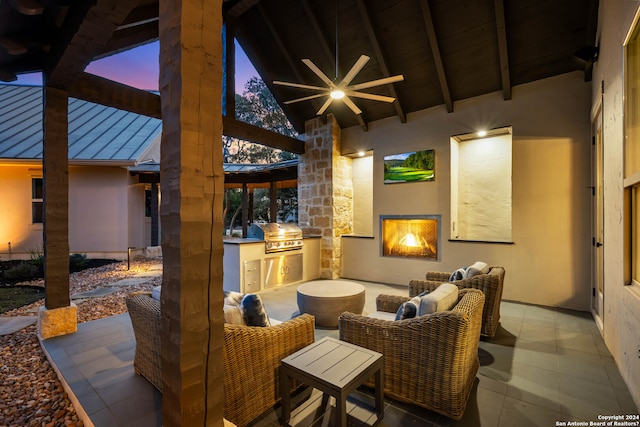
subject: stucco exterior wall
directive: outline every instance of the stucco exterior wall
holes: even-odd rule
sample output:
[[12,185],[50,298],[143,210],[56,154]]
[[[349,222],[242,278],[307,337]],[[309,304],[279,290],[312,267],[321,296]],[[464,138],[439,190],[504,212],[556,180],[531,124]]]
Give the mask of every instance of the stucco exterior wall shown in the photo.
[[[343,152],[373,150],[373,238],[343,237],[344,244],[343,277],[407,285],[411,278],[423,278],[426,271],[450,271],[478,260],[506,267],[504,299],[583,310],[590,310],[590,264],[591,223],[590,214],[590,83],[584,83],[583,73],[571,73],[513,88],[513,100],[504,101],[500,92],[456,103],[454,113],[447,113],[444,106],[409,114],[405,125],[393,118],[371,123],[367,133],[356,127],[342,130]],[[513,244],[449,242],[450,206],[450,137],[490,128],[513,126]],[[379,215],[442,215],[439,261],[381,257]],[[383,156],[424,149],[436,149],[436,181],[387,185],[383,184]]]
[[32,214],[32,187],[31,178],[42,178],[42,166],[37,164],[4,165],[0,164],[0,259],[9,259],[10,250],[13,257],[21,256],[28,258],[29,251],[42,251],[42,224],[31,224]]
[[[127,248],[136,244],[144,245],[144,234],[128,230],[132,227],[144,231],[144,187],[134,183],[126,168],[114,166],[70,166],[69,171],[69,236],[70,252],[86,254],[90,257],[106,257],[120,259],[126,258]],[[31,224],[31,177],[42,177],[42,167],[36,164],[30,165],[0,165],[0,258],[9,259],[8,242],[11,242],[12,259],[29,258],[29,251],[42,251],[42,224]]]
[[[639,286],[624,286],[623,264],[624,256],[623,199],[624,86],[623,73],[623,44],[639,6],[637,1],[612,0],[600,2],[598,36],[600,50],[599,58],[594,67],[592,94],[593,104],[592,113],[602,110],[603,142],[604,250],[604,302],[603,325],[605,343],[613,355],[620,371],[638,407],[640,407],[640,291]],[[604,88],[604,97],[601,94],[602,81]]]

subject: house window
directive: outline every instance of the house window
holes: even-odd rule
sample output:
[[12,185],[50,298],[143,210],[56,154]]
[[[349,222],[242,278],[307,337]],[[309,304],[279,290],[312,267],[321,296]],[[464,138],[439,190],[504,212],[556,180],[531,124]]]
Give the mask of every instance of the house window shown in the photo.
[[32,178],[32,224],[43,224],[43,178]]
[[490,130],[483,134],[468,134],[451,137],[451,218],[450,235],[451,240],[511,243],[512,239],[512,140],[511,127]]
[[625,284],[640,283],[640,116],[640,26],[636,14],[632,28],[625,42],[624,57],[625,68],[624,73],[625,98],[624,113],[624,160],[625,244],[625,259],[624,268]]

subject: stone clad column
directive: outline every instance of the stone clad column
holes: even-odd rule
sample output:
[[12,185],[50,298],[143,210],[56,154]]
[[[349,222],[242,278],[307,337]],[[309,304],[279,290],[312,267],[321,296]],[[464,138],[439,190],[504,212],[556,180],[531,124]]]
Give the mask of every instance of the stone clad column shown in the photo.
[[352,233],[353,188],[352,183],[352,160],[340,154],[340,129],[332,114],[328,114],[327,124],[323,124],[322,117],[306,121],[305,138],[305,154],[299,155],[298,176],[298,223],[306,235],[322,235],[321,250],[320,273],[322,278],[333,279],[340,277],[342,273],[342,235]]
[[188,2],[161,0],[159,12],[160,50],[160,85],[163,125],[161,148],[161,234],[164,270],[161,297],[161,333],[163,384],[163,426],[223,426],[223,367],[222,206],[224,186],[222,155],[222,113],[221,109],[222,63],[221,29],[222,25],[222,1]]
[[45,263],[45,306],[39,310],[38,323],[38,334],[44,339],[75,332],[77,328],[77,307],[70,302],[69,287],[69,266],[68,217],[69,205],[68,164],[68,92],[44,85],[43,128],[43,169],[44,199],[43,231]]

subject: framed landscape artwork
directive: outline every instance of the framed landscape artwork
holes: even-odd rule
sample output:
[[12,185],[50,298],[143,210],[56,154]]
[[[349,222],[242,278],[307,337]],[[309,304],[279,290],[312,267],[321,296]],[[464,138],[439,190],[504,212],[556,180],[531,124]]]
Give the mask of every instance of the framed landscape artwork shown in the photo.
[[384,156],[384,184],[411,182],[435,181],[435,149],[425,150]]

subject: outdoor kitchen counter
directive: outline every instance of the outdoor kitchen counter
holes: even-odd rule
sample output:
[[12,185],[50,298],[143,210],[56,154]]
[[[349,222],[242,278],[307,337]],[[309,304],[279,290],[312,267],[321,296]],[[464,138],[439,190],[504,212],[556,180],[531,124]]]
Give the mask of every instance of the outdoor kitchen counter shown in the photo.
[[223,285],[224,289],[240,292],[256,292],[275,287],[272,283],[272,279],[266,275],[268,267],[276,262],[280,264],[285,263],[282,269],[288,271],[287,262],[298,261],[302,257],[302,270],[301,279],[290,281],[284,276],[282,286],[320,278],[320,250],[321,236],[303,236],[303,245],[301,249],[274,253],[265,253],[265,241],[253,238],[229,238],[223,240],[224,246],[223,264],[224,272]]

